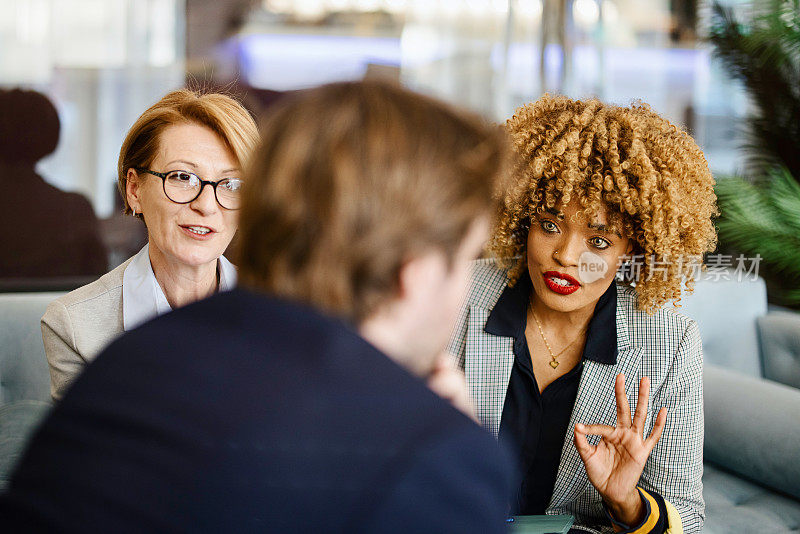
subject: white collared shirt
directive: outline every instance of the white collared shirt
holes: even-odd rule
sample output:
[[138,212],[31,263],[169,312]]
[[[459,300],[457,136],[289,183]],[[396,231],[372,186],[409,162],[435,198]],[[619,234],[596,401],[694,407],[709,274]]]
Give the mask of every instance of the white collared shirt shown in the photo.
[[[128,331],[156,316],[169,312],[171,308],[161,287],[155,277],[149,257],[149,245],[145,245],[136,255],[124,270],[122,288],[123,320],[124,331]],[[232,290],[236,284],[237,274],[236,269],[224,256],[220,256],[218,261],[219,277],[219,291]]]

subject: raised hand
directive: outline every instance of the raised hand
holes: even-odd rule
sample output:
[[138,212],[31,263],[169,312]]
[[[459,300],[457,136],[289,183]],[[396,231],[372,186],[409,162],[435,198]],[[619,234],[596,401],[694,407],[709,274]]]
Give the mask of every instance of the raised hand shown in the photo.
[[[665,425],[667,412],[666,407],[660,410],[650,436],[643,439],[644,426],[648,410],[650,383],[649,377],[643,377],[640,382],[635,414],[632,420],[629,405],[625,391],[624,375],[620,374],[616,376],[615,389],[617,412],[617,426],[576,424],[574,435],[575,445],[586,469],[589,480],[601,495],[616,520],[631,526],[639,524],[643,518],[645,510],[636,487],[648,457],[660,438]],[[603,439],[595,446],[589,445],[586,435],[600,435]]]

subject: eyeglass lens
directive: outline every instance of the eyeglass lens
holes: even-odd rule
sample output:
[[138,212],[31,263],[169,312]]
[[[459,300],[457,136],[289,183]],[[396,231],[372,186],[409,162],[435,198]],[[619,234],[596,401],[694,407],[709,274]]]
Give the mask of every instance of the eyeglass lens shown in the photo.
[[[173,171],[168,174],[164,182],[164,187],[167,197],[171,200],[178,203],[187,203],[192,201],[200,195],[202,182],[195,174],[183,171]],[[224,179],[217,182],[215,189],[216,198],[220,205],[228,209],[238,209],[240,205],[240,194],[242,182],[238,179],[233,178],[231,179]]]

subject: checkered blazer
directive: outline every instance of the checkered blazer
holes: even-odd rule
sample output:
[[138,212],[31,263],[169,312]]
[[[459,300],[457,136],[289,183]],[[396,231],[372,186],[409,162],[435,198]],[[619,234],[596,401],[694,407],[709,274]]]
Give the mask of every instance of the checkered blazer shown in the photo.
[[[646,436],[651,432],[656,415],[662,406],[668,409],[666,426],[660,440],[647,461],[639,484],[643,489],[658,492],[680,513],[685,533],[700,532],[704,521],[704,503],[702,495],[703,433],[702,346],[696,322],[670,309],[662,309],[650,316],[636,309],[636,295],[634,289],[619,285],[616,314],[618,357],[616,366],[585,360],[577,396],[568,428],[572,429],[576,423],[616,425],[615,376],[623,372],[631,410],[635,410],[639,381],[644,375],[651,378],[650,407],[645,426]],[[497,436],[509,381],[514,361],[513,338],[488,334],[483,330],[490,313],[507,284],[506,272],[498,267],[495,260],[484,259],[474,262],[470,289],[448,347],[458,367],[464,371],[479,419],[487,429]],[[553,494],[546,512],[550,514],[574,514],[579,524],[604,532],[614,532],[605,516],[600,495],[589,482],[583,463],[574,445],[572,431],[565,436]],[[590,436],[590,443],[597,444],[600,436]]]

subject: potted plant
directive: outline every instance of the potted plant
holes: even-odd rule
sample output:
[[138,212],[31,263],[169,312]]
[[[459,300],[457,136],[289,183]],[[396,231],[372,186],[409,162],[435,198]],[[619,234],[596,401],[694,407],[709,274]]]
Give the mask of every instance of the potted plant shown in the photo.
[[743,83],[752,101],[754,111],[748,119],[747,144],[748,157],[746,171],[748,177],[721,177],[716,187],[721,215],[717,222],[721,243],[751,257],[761,256],[761,274],[767,281],[772,302],[800,309],[800,0],[771,0],[750,5],[752,17],[745,24],[731,8],[713,4],[709,40],[714,47],[714,53],[729,70],[732,76]]

